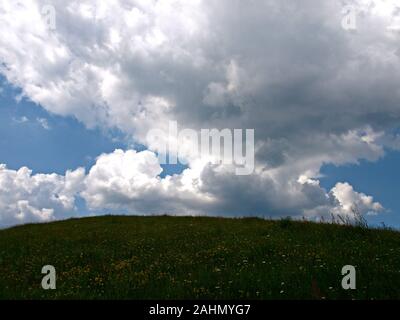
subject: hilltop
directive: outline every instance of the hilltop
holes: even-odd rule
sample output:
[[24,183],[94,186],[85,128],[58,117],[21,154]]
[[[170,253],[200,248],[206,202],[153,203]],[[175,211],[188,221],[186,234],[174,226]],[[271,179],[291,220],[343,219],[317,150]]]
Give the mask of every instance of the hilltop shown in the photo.
[[[103,216],[20,226],[0,231],[0,299],[106,299],[217,299],[221,298],[240,299],[400,299],[400,233],[395,231],[285,220],[273,221],[253,218],[233,219],[198,217],[169,217]],[[357,290],[343,290],[341,286],[341,270],[344,265],[354,265],[357,271]],[[53,265],[57,272],[57,289],[44,291],[41,287],[41,270],[44,265]]]

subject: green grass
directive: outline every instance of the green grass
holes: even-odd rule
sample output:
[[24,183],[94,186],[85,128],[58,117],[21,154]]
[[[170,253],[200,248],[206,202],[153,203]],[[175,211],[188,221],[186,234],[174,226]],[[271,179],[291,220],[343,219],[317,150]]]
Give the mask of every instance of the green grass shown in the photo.
[[[327,224],[286,221],[270,221],[252,218],[244,219],[231,219],[196,217],[134,217],[107,216],[93,218],[75,219],[45,224],[26,225],[0,231],[0,299],[231,299],[400,299],[400,233],[388,230],[376,230]],[[41,287],[41,267],[48,264],[54,265],[57,271],[57,289],[44,291]],[[355,266],[357,271],[357,290],[346,290],[341,289],[341,267],[349,264]]]

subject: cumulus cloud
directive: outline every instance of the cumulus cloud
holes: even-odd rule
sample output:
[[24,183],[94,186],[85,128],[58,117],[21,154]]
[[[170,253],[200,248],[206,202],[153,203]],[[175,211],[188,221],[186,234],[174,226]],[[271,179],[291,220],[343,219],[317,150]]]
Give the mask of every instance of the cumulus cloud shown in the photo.
[[100,155],[85,180],[85,187],[82,195],[92,209],[98,209],[107,208],[113,210],[125,210],[132,213],[150,213],[157,214],[168,213],[183,214],[259,216],[277,217],[284,215],[315,217],[328,217],[332,214],[351,215],[351,210],[355,205],[362,213],[382,211],[383,207],[370,196],[356,192],[348,183],[339,183],[329,192],[320,186],[318,181],[302,175],[297,182],[280,180],[276,181],[266,172],[259,172],[249,176],[238,176],[234,174],[234,168],[223,165],[212,165],[208,163],[199,163],[179,174],[163,178],[159,176],[162,171],[155,154],[149,151],[137,152],[133,150],[124,151],[116,149],[113,153]]
[[144,194],[155,191],[156,187],[159,182],[158,176],[162,170],[158,164],[155,155],[149,151],[137,152],[133,150],[129,150],[125,152],[121,150],[116,150],[112,153],[99,156],[95,165],[91,168],[85,181],[86,186],[83,195],[89,206],[95,208],[112,207],[116,206],[121,208],[123,203],[128,204],[140,201]]
[[205,205],[212,200],[206,193],[200,191],[201,183],[199,175],[202,170],[195,167],[186,170],[181,174],[162,178],[158,175],[163,171],[154,152],[147,151],[137,152],[133,150],[116,150],[112,153],[99,156],[95,164],[90,170],[85,179],[85,186],[81,196],[86,200],[88,206],[93,209],[100,209],[125,210],[131,213],[138,213],[142,214],[151,213],[158,214],[166,213],[187,214],[206,213]]
[[[348,32],[341,28],[343,1],[249,1],[245,4],[240,0],[197,1],[141,1],[137,0],[89,1],[71,1],[66,5],[58,1],[26,1],[4,0],[0,13],[0,70],[9,82],[21,88],[25,96],[52,113],[75,117],[88,127],[119,128],[132,140],[146,145],[146,133],[153,128],[167,129],[169,120],[177,121],[183,128],[232,128],[255,129],[256,155],[255,174],[239,178],[229,166],[212,166],[195,158],[190,159],[189,168],[179,175],[159,178],[160,166],[149,161],[156,146],[149,145],[149,152],[117,151],[108,155],[101,155],[85,179],[85,189],[82,194],[91,208],[124,208],[133,212],[209,213],[213,214],[316,215],[338,206],[347,207],[347,199],[351,199],[367,210],[378,210],[378,206],[359,200],[360,196],[355,190],[352,197],[343,197],[343,186],[339,185],[331,192],[324,190],[318,183],[320,169],[325,164],[357,163],[361,159],[375,161],[383,156],[385,147],[398,148],[398,139],[389,136],[389,132],[399,124],[400,116],[398,84],[400,80],[400,34],[389,28],[397,16],[396,2],[385,2],[385,6],[373,5],[366,0],[347,1],[358,9],[357,30]],[[44,5],[53,5],[56,13],[56,29],[48,28],[41,12]],[[21,203],[25,212],[47,207],[33,205]],[[51,216],[48,211],[36,215]]]
[[110,210],[114,212],[126,212],[140,214],[158,214],[169,213],[185,215],[190,214],[196,215],[257,216],[279,217],[283,215],[304,216],[312,218],[329,217],[330,214],[351,216],[353,207],[357,206],[361,213],[378,212],[384,208],[370,196],[356,192],[348,183],[339,183],[329,192],[322,188],[318,181],[302,176],[296,181],[276,181],[267,173],[259,172],[249,176],[238,176],[234,174],[235,168],[222,165],[214,165],[204,162],[198,162],[190,168],[184,170],[182,174],[168,175],[163,178],[159,177],[162,170],[155,153],[148,151],[137,152],[133,150],[124,151],[117,149],[113,153],[100,155],[86,176],[83,168],[67,172],[65,176],[54,174],[33,174],[26,166],[17,171],[8,169],[4,165],[0,165],[0,207],[1,211],[0,222],[2,226],[20,223],[47,221],[69,217],[74,214],[76,197],[82,196],[90,210]]
[[74,171],[67,171],[65,176],[54,174],[32,174],[32,171],[25,167],[15,170],[8,169],[3,163],[0,167],[0,225],[4,226],[21,223],[46,221],[68,217],[74,214],[75,196],[79,192],[85,175],[83,169],[78,169]]
[[377,202],[374,202],[372,197],[359,192],[354,191],[353,187],[347,183],[337,183],[335,187],[331,191],[332,194],[338,202],[338,206],[334,208],[333,213],[338,214],[350,216],[354,214],[354,210],[358,210],[361,214],[381,212],[383,208],[381,204]]

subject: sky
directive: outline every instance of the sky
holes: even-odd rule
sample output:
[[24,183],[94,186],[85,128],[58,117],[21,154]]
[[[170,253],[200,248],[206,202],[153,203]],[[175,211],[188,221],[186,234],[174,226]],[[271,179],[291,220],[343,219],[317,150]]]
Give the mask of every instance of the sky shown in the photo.
[[[153,214],[281,217],[306,218],[312,220],[330,219],[336,215],[352,217],[355,207],[372,224],[400,227],[400,202],[398,192],[400,149],[399,121],[400,117],[400,5],[388,0],[326,1],[247,1],[234,0],[202,1],[141,1],[137,0],[91,1],[27,1],[3,0],[0,10],[0,217],[1,227],[31,222],[41,222],[99,214]],[[147,134],[153,130],[167,132],[171,122],[177,123],[180,130],[187,129],[200,133],[204,129],[254,129],[254,168],[249,175],[237,175],[237,163],[216,163],[191,151],[194,143],[167,135],[150,142]],[[161,162],[158,156],[165,141],[172,146],[169,152],[181,151],[185,162],[176,165]]]

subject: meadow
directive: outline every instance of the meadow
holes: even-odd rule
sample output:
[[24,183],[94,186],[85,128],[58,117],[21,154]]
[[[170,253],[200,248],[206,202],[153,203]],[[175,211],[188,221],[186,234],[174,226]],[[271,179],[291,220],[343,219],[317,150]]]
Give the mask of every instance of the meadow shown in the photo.
[[[103,216],[68,220],[43,224],[32,224],[0,230],[0,299],[400,299],[400,233],[395,231],[287,220],[275,221],[252,218],[232,219],[201,217],[168,217]],[[57,272],[57,290],[43,290],[41,286],[42,275],[41,270],[44,265],[53,265]],[[341,270],[344,265],[352,265],[357,268],[356,290],[344,290],[341,285]]]

